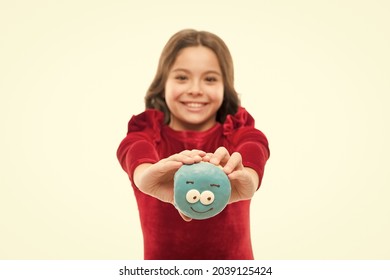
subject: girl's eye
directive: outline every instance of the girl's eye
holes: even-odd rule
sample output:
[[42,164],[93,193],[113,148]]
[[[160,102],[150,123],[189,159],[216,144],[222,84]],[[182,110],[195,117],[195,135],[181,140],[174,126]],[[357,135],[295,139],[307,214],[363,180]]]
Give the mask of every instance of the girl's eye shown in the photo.
[[208,82],[215,82],[218,80],[214,77],[213,77],[209,76],[211,77],[207,77],[204,79]]
[[174,78],[177,80],[182,81],[187,80],[187,77],[184,75],[179,75]]

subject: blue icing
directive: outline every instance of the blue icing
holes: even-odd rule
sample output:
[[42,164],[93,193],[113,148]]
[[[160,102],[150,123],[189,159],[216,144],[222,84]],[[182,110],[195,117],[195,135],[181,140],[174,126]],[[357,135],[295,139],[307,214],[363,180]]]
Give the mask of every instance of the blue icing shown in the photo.
[[229,200],[231,192],[231,186],[228,178],[221,168],[210,163],[205,162],[201,162],[190,165],[184,165],[175,173],[174,180],[174,201],[175,205],[182,213],[191,218],[200,220],[212,217],[220,213],[226,206]]

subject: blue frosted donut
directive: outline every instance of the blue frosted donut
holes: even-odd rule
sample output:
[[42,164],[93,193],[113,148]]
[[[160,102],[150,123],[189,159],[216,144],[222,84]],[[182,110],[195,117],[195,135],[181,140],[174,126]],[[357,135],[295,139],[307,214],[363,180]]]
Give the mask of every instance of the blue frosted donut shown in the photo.
[[174,180],[174,201],[175,207],[188,217],[200,220],[212,217],[220,213],[226,206],[229,200],[231,193],[231,186],[228,178],[221,168],[210,163],[205,162],[201,162],[190,165],[184,165],[175,173]]

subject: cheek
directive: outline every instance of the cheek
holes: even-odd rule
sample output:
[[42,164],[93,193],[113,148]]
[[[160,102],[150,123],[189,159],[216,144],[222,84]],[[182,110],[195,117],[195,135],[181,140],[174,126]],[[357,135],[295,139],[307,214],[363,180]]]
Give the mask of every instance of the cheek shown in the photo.
[[173,101],[175,98],[175,91],[173,87],[167,83],[165,87],[164,92],[165,101],[170,111],[172,108]]
[[216,85],[215,85],[209,88],[210,93],[212,93],[214,97],[222,98],[223,96],[224,89],[224,85],[221,83]]
[[181,85],[167,83],[165,87],[165,98],[167,101],[168,103],[168,100],[174,100],[176,99],[184,92],[185,88]]
[[208,89],[207,94],[212,100],[218,103],[222,104],[223,99],[224,95],[224,87],[222,86],[218,86],[220,87],[215,87]]

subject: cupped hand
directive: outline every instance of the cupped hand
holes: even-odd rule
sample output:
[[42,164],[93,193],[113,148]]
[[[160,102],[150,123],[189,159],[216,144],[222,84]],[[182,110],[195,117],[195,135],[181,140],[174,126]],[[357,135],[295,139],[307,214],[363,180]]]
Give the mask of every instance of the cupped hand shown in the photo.
[[[174,204],[174,193],[173,189],[174,183],[174,173],[184,164],[193,164],[202,161],[202,159],[206,154],[205,152],[198,150],[186,150],[170,156],[161,160],[154,164],[149,164],[147,163],[139,165],[134,172],[134,181],[139,189],[143,192],[164,202]],[[185,221],[189,221],[192,220],[181,213],[180,214]]]
[[257,174],[253,169],[245,167],[242,162],[242,158],[240,153],[235,152],[230,155],[228,151],[225,147],[220,147],[213,153],[207,153],[202,159],[211,163],[218,166],[218,165],[222,166],[223,170],[228,177],[231,183],[231,196],[229,202],[230,203],[236,202],[242,200],[246,200],[252,198],[257,188],[259,178]]

